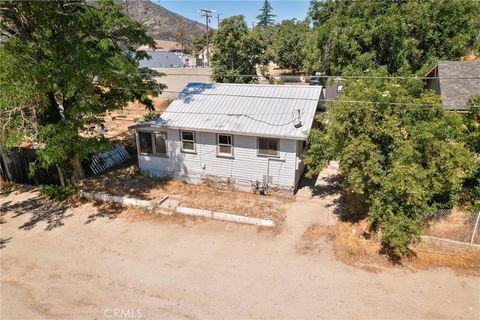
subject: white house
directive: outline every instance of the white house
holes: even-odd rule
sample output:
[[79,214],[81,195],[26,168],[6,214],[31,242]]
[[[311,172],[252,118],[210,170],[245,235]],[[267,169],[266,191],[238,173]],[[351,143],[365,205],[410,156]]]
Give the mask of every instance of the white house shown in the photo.
[[320,86],[195,83],[189,83],[158,120],[135,124],[129,130],[135,133],[138,152],[138,160],[140,169],[151,177],[172,177],[195,183],[210,181],[225,183],[243,190],[266,191],[293,194],[304,169],[302,158],[309,132],[312,126],[322,90]]

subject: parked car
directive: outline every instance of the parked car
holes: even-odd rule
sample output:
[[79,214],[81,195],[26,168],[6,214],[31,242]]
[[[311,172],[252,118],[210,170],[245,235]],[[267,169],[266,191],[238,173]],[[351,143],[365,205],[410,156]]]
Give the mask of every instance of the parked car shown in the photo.
[[309,85],[322,85],[320,79],[320,77],[318,76],[314,76],[310,77],[309,81]]

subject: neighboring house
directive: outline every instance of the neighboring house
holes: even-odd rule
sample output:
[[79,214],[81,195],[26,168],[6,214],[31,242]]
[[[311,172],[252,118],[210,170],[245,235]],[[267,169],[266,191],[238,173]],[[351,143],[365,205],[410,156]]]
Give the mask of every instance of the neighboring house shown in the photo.
[[167,52],[153,51],[148,53],[151,58],[142,60],[139,62],[139,66],[143,68],[143,67],[150,68],[182,68],[186,66],[185,59],[186,55],[180,53],[172,52]]
[[177,42],[173,41],[161,40],[154,40],[155,42],[155,47],[146,46],[142,46],[137,49],[137,50],[153,52],[182,52],[181,44]]
[[271,191],[293,194],[304,169],[302,158],[309,132],[313,124],[322,89],[318,87],[283,85],[189,83],[158,120],[135,124],[128,129],[136,135],[139,168],[151,177],[174,177],[194,183],[209,181],[225,183],[244,190]]
[[431,78],[426,80],[427,87],[433,90],[442,97],[443,105],[450,110],[458,111],[462,112],[467,111],[466,103],[469,97],[471,96],[480,94],[480,61],[440,61],[432,67],[426,76]]
[[209,44],[208,49],[207,51],[207,46],[204,46],[200,52],[199,51],[198,57],[203,60],[204,66],[208,66],[210,64],[210,60],[213,54],[213,50],[214,50],[213,44]]

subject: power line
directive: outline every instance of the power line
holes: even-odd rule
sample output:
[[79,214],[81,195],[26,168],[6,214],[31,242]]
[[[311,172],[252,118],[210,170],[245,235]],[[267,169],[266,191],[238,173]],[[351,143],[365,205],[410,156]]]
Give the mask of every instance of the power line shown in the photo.
[[[375,101],[353,100],[340,100],[326,99],[304,98],[279,97],[273,96],[244,95],[232,94],[216,94],[202,93],[198,95],[207,96],[216,96],[227,97],[248,98],[268,99],[285,100],[291,100],[312,101],[332,103],[340,103],[373,104],[393,105],[418,106],[428,107],[429,106],[442,106],[439,104],[418,103],[400,102],[389,102]],[[178,91],[147,89],[139,89],[119,87],[110,87],[110,89],[123,90],[134,90],[146,92],[151,92],[170,93],[181,94],[179,93],[194,95],[194,92],[191,93],[182,91]],[[455,107],[460,108],[460,106],[450,106],[448,107]]]
[[[432,80],[437,79],[460,80],[480,80],[480,76],[478,77],[444,77],[436,76],[438,77],[428,76],[369,76],[341,75],[320,75],[318,76],[314,75],[310,76],[292,75],[267,76],[259,75],[237,74],[211,74],[185,73],[180,74],[174,73],[162,73],[162,75],[169,76],[188,76],[211,77],[215,76],[234,77],[243,77],[262,78],[275,77],[298,78],[315,77],[319,78],[324,79],[336,78],[340,80],[345,79],[382,79],[389,80],[387,79],[418,80]],[[162,77],[146,73],[124,73],[124,75],[148,75],[151,77]]]

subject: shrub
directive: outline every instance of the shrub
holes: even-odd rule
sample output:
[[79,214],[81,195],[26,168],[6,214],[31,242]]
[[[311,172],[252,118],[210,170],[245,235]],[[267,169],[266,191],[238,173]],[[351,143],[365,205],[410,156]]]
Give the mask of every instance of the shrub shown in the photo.
[[43,194],[47,197],[52,200],[62,201],[72,196],[77,192],[77,188],[73,186],[66,186],[66,187],[54,185],[42,185],[41,190],[42,194]]
[[[413,90],[416,86],[396,80],[377,80],[369,79],[352,81],[346,84],[346,93],[338,103],[330,104],[326,113],[319,118],[320,127],[311,131],[309,147],[305,161],[311,173],[318,173],[329,160],[339,160],[341,172],[345,175],[344,186],[357,193],[369,208],[368,214],[374,228],[382,230],[382,244],[386,252],[395,255],[401,255],[408,252],[408,244],[416,239],[423,221],[440,208],[451,208],[458,202],[464,181],[473,174],[475,167],[475,158],[469,143],[465,141],[467,130],[464,120],[461,115],[445,111],[436,95],[430,92],[419,93]],[[381,76],[385,71],[379,70]]]

